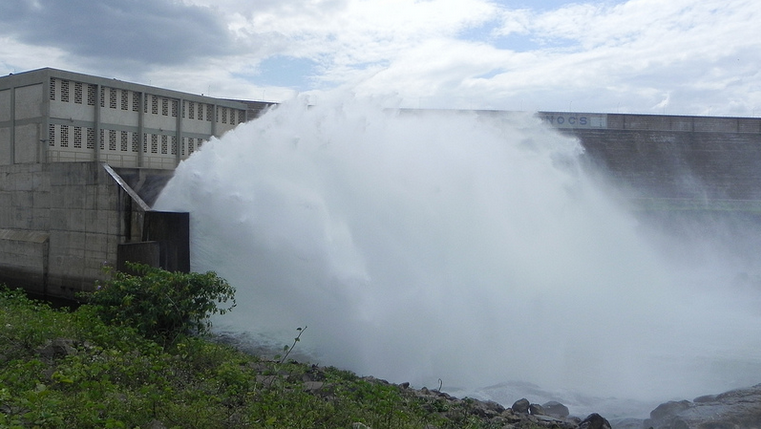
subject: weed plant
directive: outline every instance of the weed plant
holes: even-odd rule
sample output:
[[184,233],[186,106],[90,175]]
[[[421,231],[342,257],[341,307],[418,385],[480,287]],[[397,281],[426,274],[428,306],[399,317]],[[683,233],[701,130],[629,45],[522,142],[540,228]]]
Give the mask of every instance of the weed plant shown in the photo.
[[[183,297],[168,290],[178,286],[177,276],[151,271],[151,293],[167,293],[166,297],[151,297],[137,290],[139,278],[117,276],[87,303],[75,310],[54,309],[44,303],[28,299],[23,292],[0,286],[0,428],[127,428],[150,427],[183,428],[350,428],[357,422],[373,428],[487,427],[484,423],[464,415],[458,422],[447,419],[438,411],[444,407],[418,397],[397,386],[360,378],[350,372],[281,360],[263,360],[196,334],[208,332],[208,314],[215,311],[205,304],[224,296],[231,300],[230,290],[216,275],[208,274],[201,280],[218,285],[217,294],[204,292],[194,308],[182,300],[197,300],[199,292],[194,285],[182,284],[182,291],[192,293]],[[174,303],[169,308],[184,311],[182,315],[160,314],[149,307],[166,299]],[[137,302],[153,299],[153,304]],[[152,283],[167,280],[167,285]]]

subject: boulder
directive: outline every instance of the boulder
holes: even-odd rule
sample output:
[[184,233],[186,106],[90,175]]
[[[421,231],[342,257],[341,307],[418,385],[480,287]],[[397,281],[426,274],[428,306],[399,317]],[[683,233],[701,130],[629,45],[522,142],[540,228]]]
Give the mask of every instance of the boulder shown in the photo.
[[75,354],[77,353],[75,340],[70,339],[58,338],[48,342],[38,350],[38,354],[42,357],[48,359],[60,358]]
[[564,418],[569,416],[569,410],[566,406],[559,402],[555,401],[549,401],[542,405],[545,415],[558,418]]
[[677,414],[694,406],[692,402],[685,400],[680,401],[671,401],[661,404],[650,412],[650,419],[653,421],[661,421]]
[[529,409],[529,413],[532,415],[546,415],[544,408],[540,405],[536,404],[530,404]]
[[518,400],[511,406],[512,410],[516,413],[526,414],[529,412],[530,402],[525,398],[523,398]]
[[607,419],[604,418],[596,413],[591,414],[579,424],[578,429],[611,429],[611,426]]
[[651,412],[650,419],[645,422],[645,427],[651,427],[655,429],[676,429],[693,428],[697,429],[712,428],[756,428],[761,427],[761,384],[752,387],[733,390],[717,395],[708,395],[697,398],[693,401],[672,401],[660,405]]

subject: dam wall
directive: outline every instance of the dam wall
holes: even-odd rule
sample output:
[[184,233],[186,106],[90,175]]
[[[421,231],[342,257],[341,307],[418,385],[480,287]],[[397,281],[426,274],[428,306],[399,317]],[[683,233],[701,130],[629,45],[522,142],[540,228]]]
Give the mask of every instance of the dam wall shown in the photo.
[[[107,278],[105,268],[122,269],[127,261],[143,262],[175,271],[188,271],[190,267],[190,214],[157,212],[150,208],[174,170],[163,165],[156,169],[113,165],[102,160],[68,161],[31,158],[24,162],[0,163],[0,282],[25,288],[33,294],[47,297],[73,299],[79,291],[92,290],[97,281]],[[570,112],[541,112],[537,115],[561,133],[577,138],[585,150],[585,159],[603,170],[640,209],[657,213],[750,213],[752,222],[759,223],[761,202],[761,119],[683,116],[579,113]]]
[[561,133],[577,137],[584,148],[588,159],[605,170],[616,184],[627,189],[629,198],[639,202],[643,207],[676,210],[709,209],[743,211],[758,211],[761,206],[761,118],[741,118],[655,115],[566,113],[540,112],[539,117],[558,129]]

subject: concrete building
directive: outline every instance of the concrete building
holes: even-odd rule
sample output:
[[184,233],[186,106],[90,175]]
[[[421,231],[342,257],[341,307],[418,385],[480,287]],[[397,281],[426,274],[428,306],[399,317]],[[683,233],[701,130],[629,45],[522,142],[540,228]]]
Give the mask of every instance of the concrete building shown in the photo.
[[96,281],[105,277],[103,266],[121,267],[128,260],[143,262],[173,270],[189,270],[189,222],[187,213],[164,213],[152,211],[151,205],[179,162],[190,155],[213,136],[220,136],[269,106],[265,103],[224,100],[71,72],[46,68],[0,78],[0,282],[24,287],[31,292],[48,297],[73,298],[78,291],[91,289]]
[[248,105],[244,102],[217,99],[99,77],[46,68],[0,78],[0,165],[30,163],[95,161],[106,162],[113,167],[172,169],[212,136],[218,136],[247,120]]

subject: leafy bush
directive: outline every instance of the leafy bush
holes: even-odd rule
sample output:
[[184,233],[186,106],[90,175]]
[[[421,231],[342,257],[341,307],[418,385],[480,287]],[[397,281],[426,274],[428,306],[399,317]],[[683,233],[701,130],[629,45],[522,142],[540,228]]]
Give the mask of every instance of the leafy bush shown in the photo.
[[[173,343],[178,336],[186,334],[208,334],[211,326],[209,317],[214,314],[224,314],[235,307],[234,288],[214,272],[198,273],[171,272],[141,264],[128,264],[131,273],[117,271],[113,272],[110,280],[98,285],[96,291],[83,295],[88,303],[94,307],[97,315],[106,323],[133,327],[145,337],[167,343]],[[220,308],[217,304],[231,302],[228,307]]]
[[[463,400],[462,412],[455,421],[442,414],[438,395],[420,399],[412,391],[383,382],[372,382],[335,368],[261,359],[201,337],[182,336],[169,345],[143,338],[134,327],[108,325],[97,315],[95,306],[85,305],[75,310],[57,309],[29,299],[20,291],[10,291],[0,284],[0,428],[134,428],[141,427],[218,428],[341,428],[362,427],[361,422],[375,429],[452,428],[488,429],[496,427],[476,418]],[[52,355],[41,351],[54,341],[67,341],[72,347],[64,352]]]

